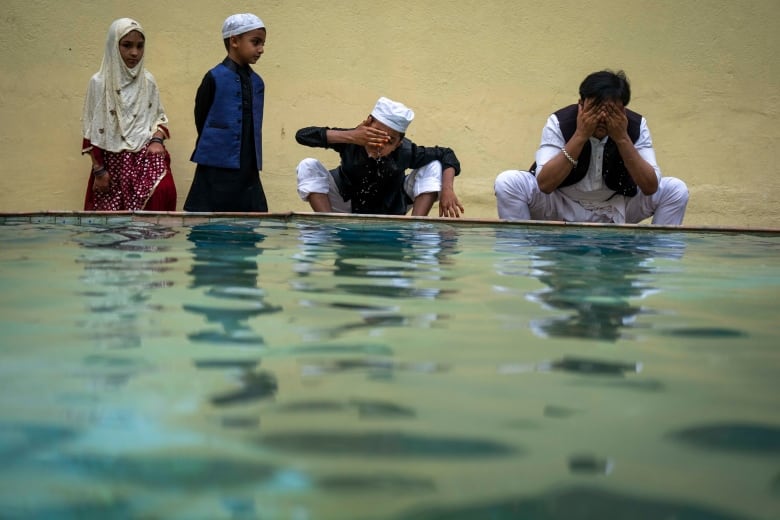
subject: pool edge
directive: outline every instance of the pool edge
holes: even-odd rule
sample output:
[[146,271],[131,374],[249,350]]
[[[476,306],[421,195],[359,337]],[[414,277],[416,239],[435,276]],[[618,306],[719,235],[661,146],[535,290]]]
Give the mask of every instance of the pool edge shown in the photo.
[[510,221],[486,218],[463,218],[423,217],[384,215],[363,215],[336,213],[292,212],[266,213],[216,213],[129,211],[119,212],[50,211],[37,211],[33,212],[0,212],[0,224],[13,223],[96,224],[121,221],[140,221],[168,225],[181,225],[221,220],[272,219],[289,221],[300,218],[305,219],[364,221],[393,221],[400,222],[421,221],[471,226],[476,225],[505,226],[515,227],[519,226],[560,227],[587,227],[686,232],[768,233],[773,234],[780,233],[780,228],[725,226],[664,226],[645,224],[578,223],[559,221]]

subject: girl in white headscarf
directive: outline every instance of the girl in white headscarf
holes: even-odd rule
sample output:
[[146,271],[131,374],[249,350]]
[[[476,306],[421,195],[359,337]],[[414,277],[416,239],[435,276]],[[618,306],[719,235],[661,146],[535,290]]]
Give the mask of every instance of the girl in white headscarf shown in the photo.
[[170,167],[170,157],[163,144],[168,137],[167,118],[160,102],[158,89],[152,74],[144,68],[145,33],[139,23],[129,18],[121,18],[113,22],[109,29],[101,68],[90,80],[86,95],[82,119],[83,127],[82,154],[90,154],[92,165],[84,205],[85,210],[111,211],[130,210],[173,211],[176,205],[176,189]]

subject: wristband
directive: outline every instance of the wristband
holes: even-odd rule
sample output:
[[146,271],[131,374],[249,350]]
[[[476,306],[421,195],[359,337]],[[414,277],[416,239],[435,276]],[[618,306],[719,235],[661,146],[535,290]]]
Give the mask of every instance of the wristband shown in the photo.
[[577,167],[578,163],[578,161],[573,158],[564,147],[561,147],[561,150],[565,157],[571,164],[573,167]]
[[106,167],[102,166],[97,169],[93,169],[93,174],[95,178],[99,178],[106,174],[107,172]]
[[162,138],[158,137],[153,137],[150,139],[150,143],[158,143],[162,145],[164,142],[164,140]]

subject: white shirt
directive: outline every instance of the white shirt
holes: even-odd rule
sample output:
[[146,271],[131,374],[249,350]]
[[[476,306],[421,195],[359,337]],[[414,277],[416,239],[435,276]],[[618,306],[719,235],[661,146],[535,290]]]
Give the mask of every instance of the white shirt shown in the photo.
[[[616,192],[605,186],[602,171],[604,148],[608,138],[598,139],[590,137],[591,149],[590,164],[585,177],[575,184],[557,188],[560,192],[569,198],[578,202],[589,209],[595,209],[605,206],[600,203],[611,198],[609,206],[614,205],[616,197],[612,198]],[[542,137],[540,146],[536,153],[537,177],[546,163],[561,152],[561,148],[566,144],[563,136],[557,116],[553,113],[548,119],[542,133]],[[642,158],[652,166],[660,183],[661,172],[656,162],[656,158],[649,129],[646,120],[642,117],[639,136],[634,145]]]

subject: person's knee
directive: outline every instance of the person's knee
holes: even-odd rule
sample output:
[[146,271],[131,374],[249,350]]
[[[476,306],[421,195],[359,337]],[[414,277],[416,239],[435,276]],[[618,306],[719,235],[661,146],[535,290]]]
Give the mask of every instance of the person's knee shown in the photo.
[[299,181],[303,178],[320,177],[324,177],[323,170],[326,172],[325,168],[321,164],[319,160],[312,158],[304,158],[298,165],[296,169],[297,175]]
[[415,199],[422,194],[429,193],[436,195],[440,192],[442,183],[443,166],[440,161],[435,160],[417,169],[410,173],[405,182],[405,189],[408,195],[413,199]]
[[664,177],[661,182],[661,185],[664,192],[664,196],[669,200],[679,204],[687,204],[689,197],[689,191],[685,182],[680,179],[672,177]]
[[509,170],[500,173],[496,178],[494,182],[494,191],[496,196],[502,195],[508,191],[510,185],[512,185],[512,180],[518,172],[517,170]]
[[329,172],[317,159],[311,158],[306,158],[301,161],[296,168],[298,189],[298,193],[300,198],[305,201],[308,199],[310,193],[328,193],[329,189]]
[[437,188],[433,191],[438,191],[441,185],[443,172],[443,166],[441,162],[437,160],[435,160],[421,167],[415,171],[415,182],[419,184],[424,185],[428,188]]
[[437,160],[435,160],[418,169],[423,176],[428,176],[441,177],[443,170],[443,166],[441,162]]
[[530,172],[518,170],[507,170],[498,175],[494,183],[494,192],[497,197],[503,196],[513,192],[524,191],[523,188],[531,181],[536,182],[534,177]]

